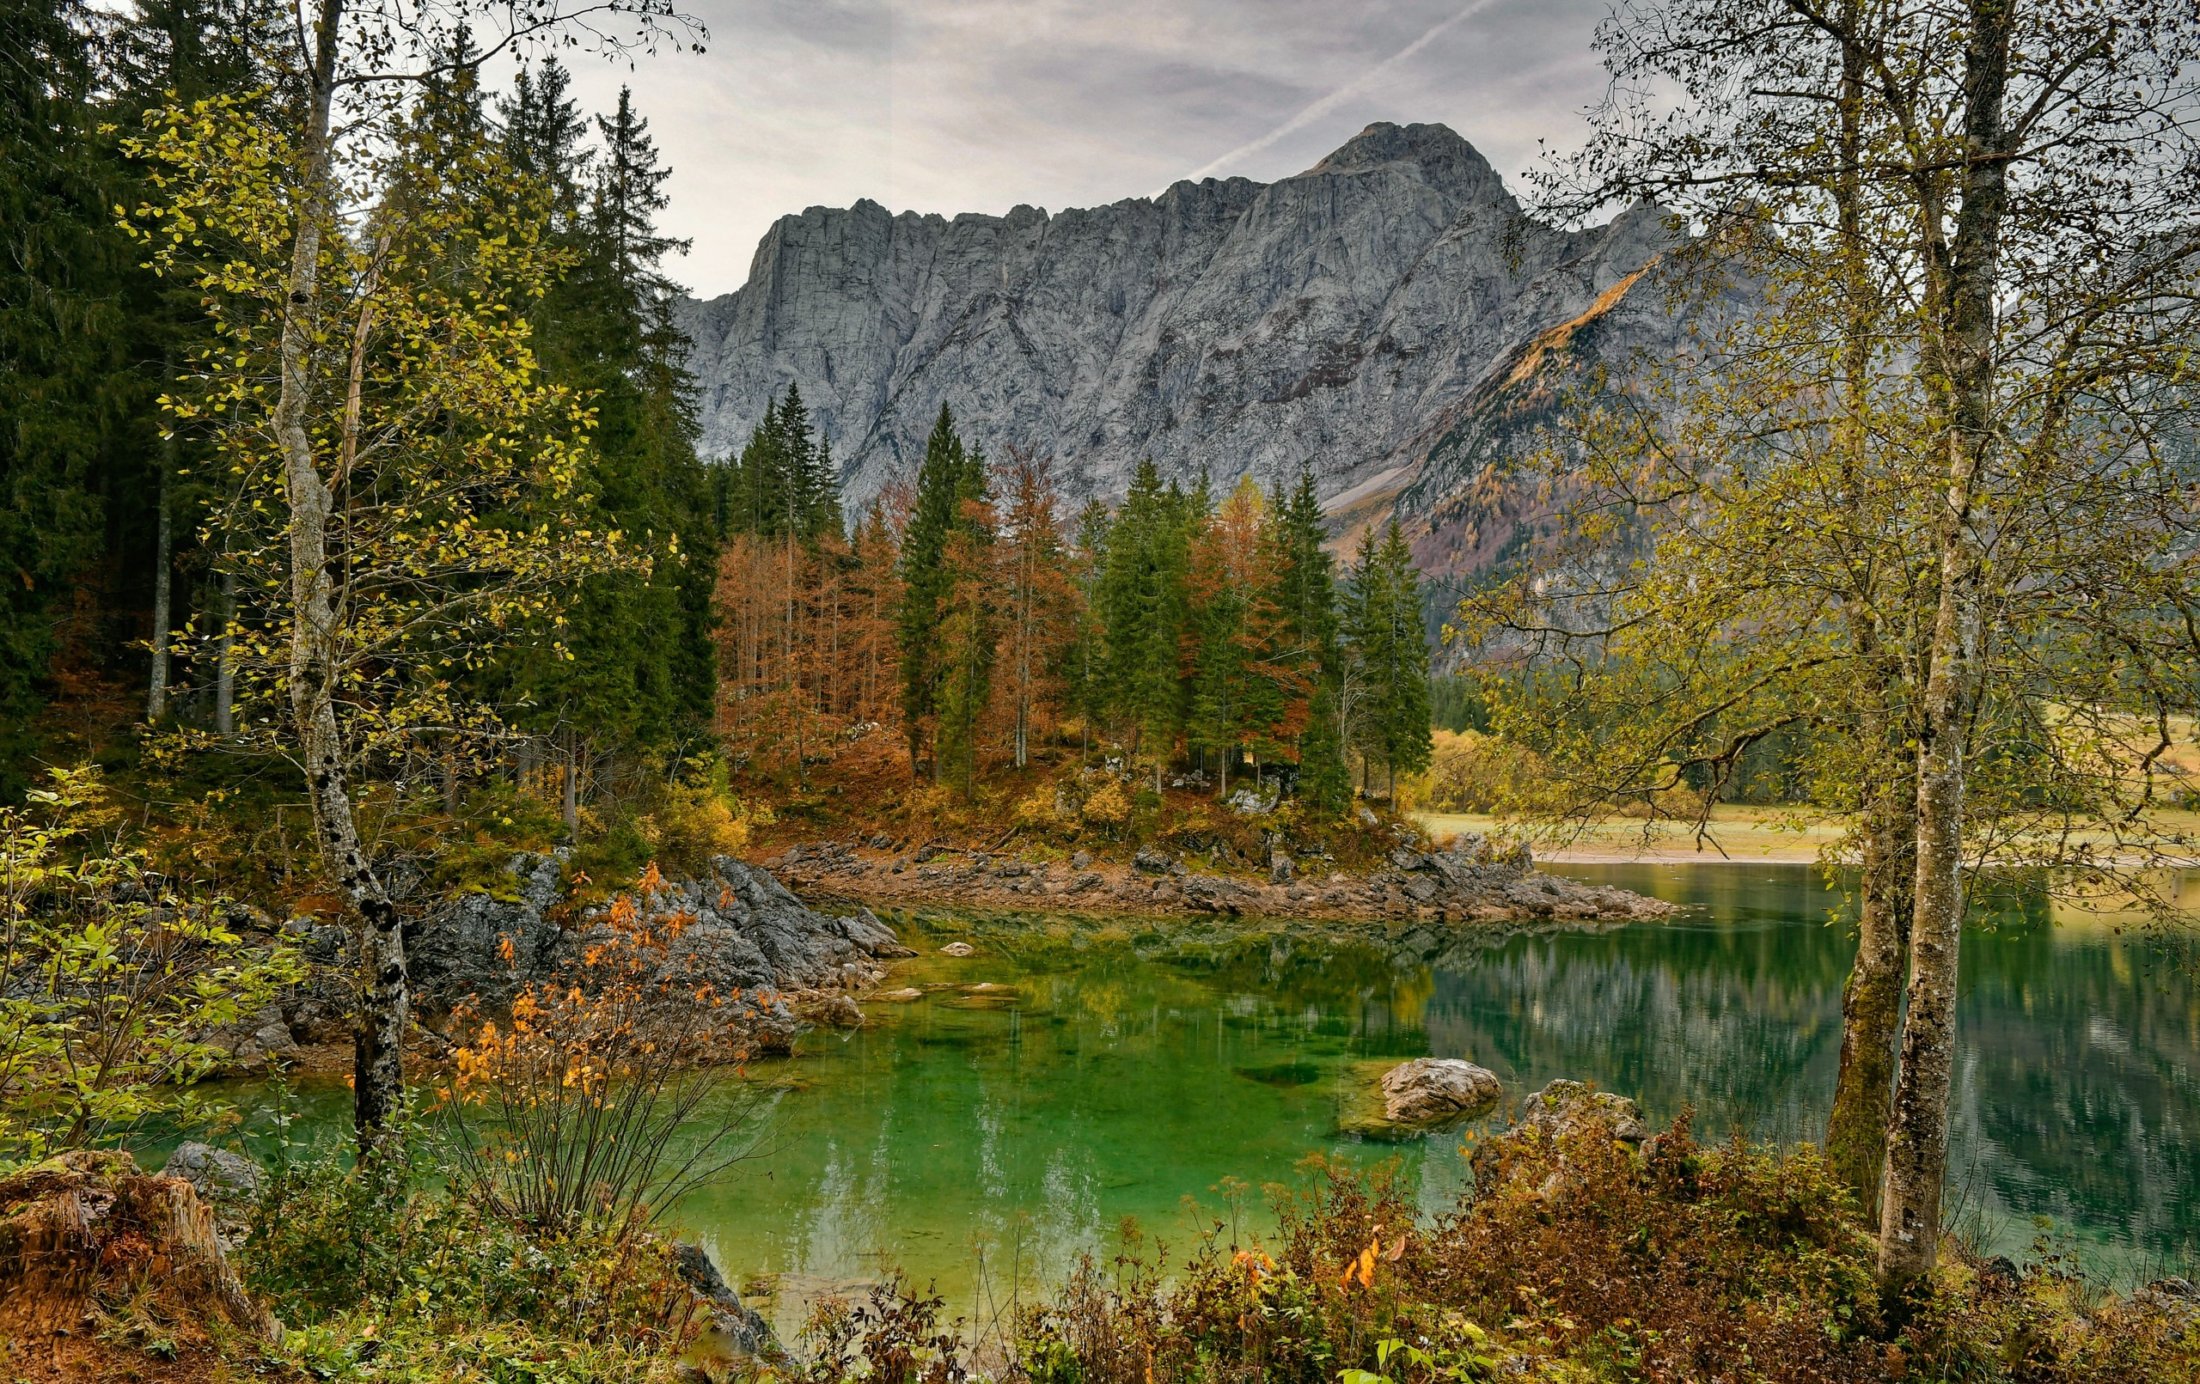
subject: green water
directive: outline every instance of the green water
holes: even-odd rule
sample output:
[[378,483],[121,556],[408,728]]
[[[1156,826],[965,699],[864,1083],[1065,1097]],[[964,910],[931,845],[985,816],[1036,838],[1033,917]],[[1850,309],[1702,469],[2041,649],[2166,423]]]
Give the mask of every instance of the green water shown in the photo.
[[[938,1285],[959,1309],[1062,1270],[1082,1250],[1109,1250],[1125,1217],[1180,1245],[1191,1233],[1186,1198],[1227,1216],[1227,1181],[1290,1182],[1309,1152],[1372,1162],[1396,1157],[1426,1213],[1452,1205],[1465,1175],[1456,1131],[1395,1146],[1338,1136],[1335,1116],[1358,1059],[1429,1054],[1469,1058],[1496,1071],[1516,1096],[1563,1075],[1633,1095],[1659,1120],[1692,1106],[1703,1138],[1740,1126],[1757,1140],[1815,1138],[1830,1100],[1839,1047],[1839,994],[1852,943],[1834,920],[1840,901],[1805,867],[1692,865],[1570,869],[1696,907],[1676,923],[1479,932],[1446,940],[1435,961],[1405,960],[1386,946],[1161,922],[1094,930],[949,920],[911,929],[925,955],[900,967],[890,984],[935,987],[918,1003],[874,1005],[869,1027],[807,1036],[794,1059],[759,1072],[785,1084],[755,1157],[678,1207],[674,1219],[771,1298],[772,1313],[787,1328],[817,1292],[874,1280],[894,1264]],[[2045,903],[2003,900],[1965,937],[1950,1197],[1961,1228],[1997,1249],[2022,1255],[2042,1228],[2103,1276],[2119,1283],[2200,1262],[2200,1010],[2191,952],[2097,923],[2057,927]],[[978,949],[959,961],[931,950],[955,937]]]

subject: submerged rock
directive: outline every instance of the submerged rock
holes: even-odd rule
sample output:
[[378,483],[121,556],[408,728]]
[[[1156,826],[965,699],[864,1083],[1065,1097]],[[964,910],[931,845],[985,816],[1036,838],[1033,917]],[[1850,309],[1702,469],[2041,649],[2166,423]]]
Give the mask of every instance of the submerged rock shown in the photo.
[[741,1378],[753,1364],[781,1365],[790,1359],[767,1321],[747,1305],[727,1282],[707,1251],[696,1244],[682,1243],[672,1251],[675,1271],[707,1312],[707,1324],[696,1345],[693,1373],[707,1380]]

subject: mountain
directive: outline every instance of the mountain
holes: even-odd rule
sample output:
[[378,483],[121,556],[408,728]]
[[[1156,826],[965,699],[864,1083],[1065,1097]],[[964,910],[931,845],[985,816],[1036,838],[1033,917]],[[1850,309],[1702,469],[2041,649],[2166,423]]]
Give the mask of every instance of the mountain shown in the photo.
[[1021,205],[1005,216],[892,214],[871,201],[781,217],[758,246],[747,285],[728,296],[682,304],[708,455],[736,451],[772,395],[796,383],[840,463],[845,495],[857,504],[912,467],[942,400],[995,456],[1012,445],[1049,458],[1070,494],[1119,494],[1140,457],[1187,481],[1204,468],[1221,489],[1248,472],[1267,482],[1312,466],[1341,530],[1394,511],[1411,521],[1417,550],[1437,577],[1489,554],[1504,513],[1473,500],[1475,483],[1548,405],[1552,373],[1579,368],[1584,352],[1660,351],[1678,327],[1641,272],[1669,242],[1664,217],[1646,206],[1593,229],[1569,231],[1530,218],[1473,146],[1442,124],[1370,126],[1308,171],[1267,185],[1240,178],[1176,183],[1158,196],[1054,213]]

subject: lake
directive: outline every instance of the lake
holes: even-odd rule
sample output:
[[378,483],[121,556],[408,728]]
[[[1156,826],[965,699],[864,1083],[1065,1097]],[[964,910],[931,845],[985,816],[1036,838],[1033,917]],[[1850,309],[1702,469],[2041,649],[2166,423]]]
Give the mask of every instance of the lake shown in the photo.
[[[1839,995],[1851,951],[1842,896],[1802,865],[1555,866],[1556,870],[1691,905],[1675,922],[1453,932],[1433,959],[1400,960],[1383,945],[1173,920],[1073,924],[1062,920],[902,919],[923,956],[898,968],[889,984],[932,987],[920,1002],[872,1005],[866,1028],[806,1035],[792,1060],[758,1065],[751,1076],[783,1086],[754,1155],[673,1212],[791,1330],[814,1295],[873,1281],[897,1264],[964,1311],[1059,1274],[1082,1251],[1110,1252],[1126,1219],[1180,1246],[1198,1214],[1262,1220],[1260,1184],[1294,1181],[1307,1154],[1398,1163],[1428,1214],[1454,1204],[1466,1175],[1459,1130],[1392,1145],[1340,1136],[1335,1118],[1356,1061],[1426,1055],[1468,1058],[1499,1073],[1514,1099],[1557,1077],[1583,1078],[1638,1099],[1657,1122],[1693,1108],[1699,1138],[1816,1139],[1831,1098],[1840,1042]],[[1979,908],[1964,945],[1949,1201],[1960,1228],[1983,1245],[2021,1257],[2041,1241],[2118,1286],[2200,1262],[2200,995],[2193,946],[2011,893]],[[337,1122],[341,1092],[308,1093],[308,1114]],[[959,938],[976,953],[956,960],[934,949]]]

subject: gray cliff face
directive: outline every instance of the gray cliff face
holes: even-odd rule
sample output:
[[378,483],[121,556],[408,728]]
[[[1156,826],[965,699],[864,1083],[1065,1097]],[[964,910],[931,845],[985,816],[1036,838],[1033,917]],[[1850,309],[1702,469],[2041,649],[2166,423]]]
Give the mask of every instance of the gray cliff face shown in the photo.
[[[720,299],[682,304],[709,456],[736,452],[771,397],[796,383],[840,462],[844,495],[857,504],[912,467],[942,401],[949,403],[977,443],[998,457],[1011,444],[1048,458],[1071,496],[1120,494],[1139,458],[1152,456],[1166,476],[1189,478],[1205,467],[1221,487],[1248,473],[1266,482],[1312,466],[1324,493],[1352,503],[1392,496],[1438,440],[1457,431],[1464,410],[1540,336],[1593,311],[1666,243],[1661,218],[1643,210],[1587,232],[1565,232],[1527,218],[1482,156],[1445,126],[1375,124],[1305,173],[1266,186],[1243,179],[1177,183],[1158,197],[1052,214],[1022,206],[1004,217],[891,215],[871,201],[781,218],[758,248],[748,285]],[[1629,308],[1649,318],[1652,337],[1671,330],[1658,311]]]

